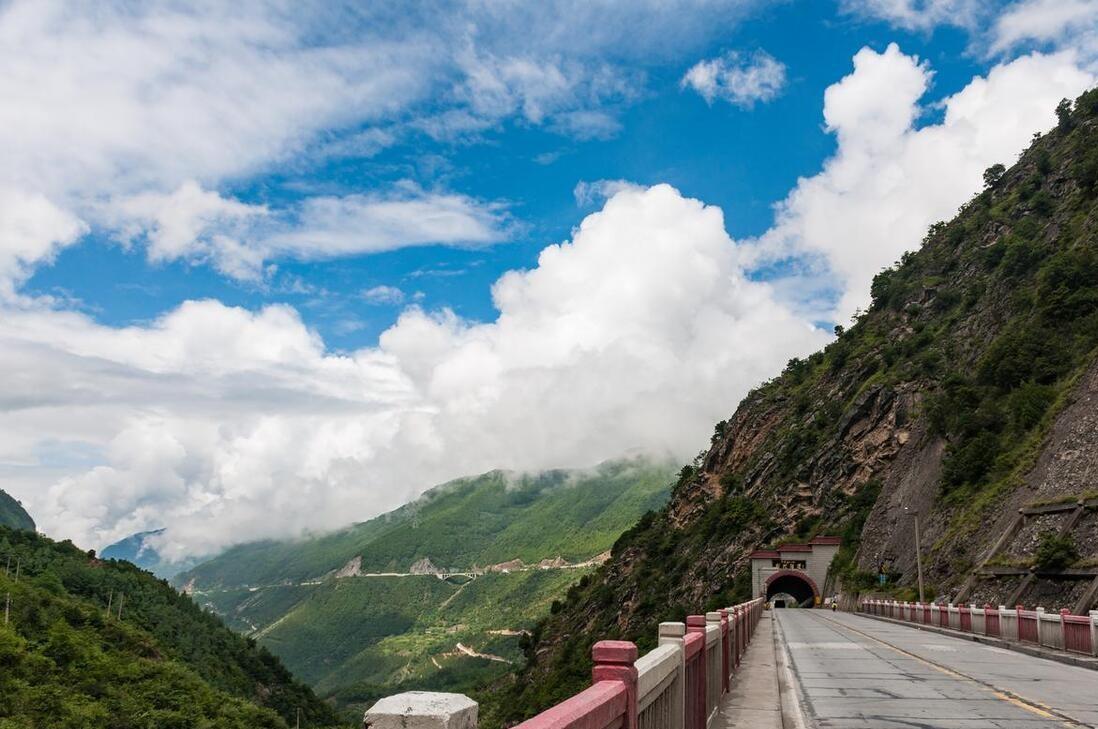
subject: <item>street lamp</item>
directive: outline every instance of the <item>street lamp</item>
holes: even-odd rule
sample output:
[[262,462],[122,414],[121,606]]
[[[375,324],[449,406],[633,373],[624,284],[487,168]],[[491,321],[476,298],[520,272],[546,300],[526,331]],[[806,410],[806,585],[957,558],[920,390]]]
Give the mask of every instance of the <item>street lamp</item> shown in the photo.
[[923,577],[921,558],[920,535],[918,514],[905,505],[904,510],[905,514],[914,518],[915,541],[915,547],[917,567],[919,602],[925,604]]

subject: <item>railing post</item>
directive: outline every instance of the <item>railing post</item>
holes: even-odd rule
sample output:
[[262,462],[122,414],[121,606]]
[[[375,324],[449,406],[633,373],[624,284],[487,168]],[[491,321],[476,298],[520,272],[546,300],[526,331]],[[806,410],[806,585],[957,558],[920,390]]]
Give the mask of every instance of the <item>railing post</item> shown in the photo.
[[700,685],[699,691],[701,726],[707,727],[709,715],[707,703],[707,692],[708,682],[707,669],[708,659],[706,635],[706,621],[704,615],[691,615],[686,618],[687,633],[698,633],[701,637],[700,652],[697,679]]
[[728,689],[728,672],[723,670],[728,669],[728,664],[725,660],[725,652],[728,650],[726,645],[729,633],[725,632],[725,624],[721,622],[719,612],[705,613],[705,622],[707,627],[712,627],[717,629],[717,650],[720,657],[721,670],[726,674],[720,678],[720,692],[722,696]]
[[362,726],[366,729],[477,729],[478,704],[462,694],[412,691],[382,698],[365,712]]
[[730,623],[729,616],[729,611],[726,609],[719,609],[722,639],[723,692],[726,693],[730,690],[731,672],[731,640],[734,639],[734,624]]
[[684,637],[686,630],[685,624],[681,622],[664,622],[659,624],[659,632],[658,645],[664,645],[671,644],[677,646],[679,653],[679,660],[676,679],[673,683],[669,709],[670,723],[667,729],[685,729],[685,654]]
[[627,712],[621,729],[638,729],[637,697],[637,670],[634,664],[638,655],[637,647],[633,642],[608,640],[596,642],[592,648],[592,656],[594,663],[592,674],[593,683],[604,681],[620,681],[625,684],[627,691]]

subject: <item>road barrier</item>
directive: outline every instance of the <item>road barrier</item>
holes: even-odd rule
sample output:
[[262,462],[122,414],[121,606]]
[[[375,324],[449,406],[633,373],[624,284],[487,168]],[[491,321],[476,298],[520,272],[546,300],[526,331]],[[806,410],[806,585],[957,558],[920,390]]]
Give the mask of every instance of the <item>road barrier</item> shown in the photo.
[[[518,725],[515,729],[706,729],[717,714],[720,700],[732,687],[740,661],[761,616],[765,600],[760,598],[714,612],[688,616],[685,622],[666,622],[659,625],[658,646],[640,658],[633,642],[611,640],[596,642],[592,649],[592,686]],[[364,725],[378,729],[390,726],[447,729],[476,729],[475,709],[470,720],[468,713],[452,717],[436,708],[441,696],[469,700],[459,695],[418,692],[408,692],[383,700],[366,712]],[[389,716],[394,707],[400,707],[397,715]]]
[[1090,611],[1089,615],[1072,615],[1066,608],[1057,613],[1046,613],[1043,607],[1027,611],[1021,604],[1012,610],[1002,606],[995,608],[985,604],[981,609],[974,604],[963,606],[911,603],[873,599],[859,601],[858,610],[864,613],[935,626],[951,628],[958,631],[1000,638],[1012,642],[1022,642],[1090,656],[1098,656],[1098,611]]

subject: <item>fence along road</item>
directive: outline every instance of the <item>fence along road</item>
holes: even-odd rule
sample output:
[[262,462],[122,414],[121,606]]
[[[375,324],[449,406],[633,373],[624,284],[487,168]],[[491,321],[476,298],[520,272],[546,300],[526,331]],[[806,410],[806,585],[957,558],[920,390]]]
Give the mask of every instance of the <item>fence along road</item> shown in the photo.
[[900,625],[867,619],[848,613],[829,613],[813,610],[775,610],[802,696],[802,707],[815,725],[829,729],[882,729],[915,727],[953,729],[1080,727],[1098,727],[1098,672]]

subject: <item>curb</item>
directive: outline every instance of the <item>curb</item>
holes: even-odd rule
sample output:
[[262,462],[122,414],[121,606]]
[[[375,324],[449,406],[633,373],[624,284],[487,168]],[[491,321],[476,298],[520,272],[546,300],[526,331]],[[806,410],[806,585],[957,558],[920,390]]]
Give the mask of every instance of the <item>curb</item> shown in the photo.
[[1058,652],[1031,645],[1007,641],[997,638],[975,634],[962,632],[944,628],[858,612],[850,613],[865,618],[908,627],[952,637],[963,639],[1044,659],[1089,670],[1098,671],[1098,659]]
[[783,729],[814,729],[818,724],[807,712],[807,697],[802,694],[803,689],[794,671],[790,654],[783,631],[774,612],[770,610],[771,616],[776,668],[778,676],[780,703]]

